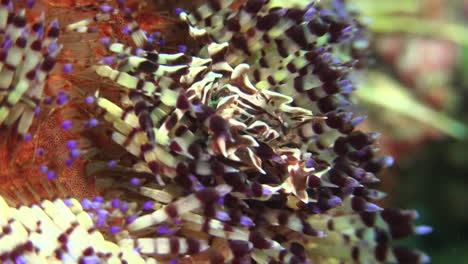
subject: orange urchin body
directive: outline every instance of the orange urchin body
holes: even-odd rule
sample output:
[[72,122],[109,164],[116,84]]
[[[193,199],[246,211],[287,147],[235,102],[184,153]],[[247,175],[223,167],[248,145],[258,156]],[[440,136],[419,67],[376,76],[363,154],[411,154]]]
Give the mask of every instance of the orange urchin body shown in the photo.
[[[0,188],[0,193],[10,198],[11,202],[30,203],[45,199],[56,197],[70,196],[80,198],[96,196],[97,192],[93,179],[85,174],[86,160],[80,157],[75,159],[71,167],[65,164],[69,150],[65,145],[68,140],[80,141],[82,129],[78,131],[65,131],[59,126],[68,116],[76,114],[76,109],[83,109],[82,102],[88,86],[99,87],[99,77],[93,74],[84,79],[81,73],[86,71],[89,66],[95,63],[93,58],[103,55],[103,50],[86,41],[78,41],[69,34],[62,32],[59,42],[64,45],[61,53],[57,60],[59,64],[49,77],[45,89],[45,95],[54,96],[60,91],[65,91],[74,99],[74,103],[69,103],[63,106],[49,105],[42,105],[41,113],[36,117],[31,128],[32,139],[28,141],[22,139],[14,133],[14,127],[10,128],[7,138],[0,143],[0,180],[2,184]],[[27,20],[31,23],[39,18],[43,11],[46,15],[46,21],[51,16],[56,16],[61,24],[74,19],[78,14],[77,8],[83,7],[99,2],[93,0],[77,1],[73,0],[65,1],[46,0],[37,1],[35,7],[27,11]],[[110,37],[119,39],[125,42],[130,40],[128,36],[122,33],[122,29],[126,23],[123,17],[118,14],[112,17],[112,23],[102,23],[98,25],[100,37]],[[146,30],[152,30],[163,27],[164,19],[153,20],[150,16],[138,15]],[[75,62],[75,71],[71,74],[63,74],[59,66],[67,62]],[[57,175],[56,181],[48,182],[46,173],[39,170],[39,166],[45,166]],[[15,9],[26,7],[26,2],[15,3]],[[138,6],[142,2],[135,1],[127,3],[133,7]],[[95,142],[103,138],[95,137]],[[44,152],[39,156],[38,151]],[[80,122],[85,120],[74,120]]]
[[[0,187],[0,192],[7,195],[13,199],[22,197],[28,202],[37,202],[38,199],[50,199],[54,197],[72,196],[75,197],[91,197],[96,195],[96,191],[92,179],[87,178],[84,173],[85,161],[78,157],[71,166],[65,166],[68,151],[65,142],[72,139],[79,140],[79,135],[62,130],[59,124],[63,121],[63,112],[66,108],[56,110],[49,114],[45,113],[40,115],[37,119],[36,124],[32,129],[33,133],[30,142],[11,135],[0,144],[0,166],[2,169],[0,173],[0,180],[2,184]],[[41,165],[47,167],[50,171],[54,171],[57,176],[56,182],[49,182],[45,173],[38,170]],[[56,186],[60,183],[60,187]]]

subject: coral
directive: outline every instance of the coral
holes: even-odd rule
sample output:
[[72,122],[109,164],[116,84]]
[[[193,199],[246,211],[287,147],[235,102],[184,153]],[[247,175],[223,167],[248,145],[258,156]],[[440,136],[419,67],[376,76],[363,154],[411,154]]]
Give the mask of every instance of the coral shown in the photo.
[[[74,93],[70,103],[67,93],[57,94],[57,104],[71,105],[58,126],[62,131],[80,134],[79,140],[68,140],[66,146],[69,151],[67,165],[86,160],[88,177],[95,177],[98,190],[106,198],[82,199],[81,204],[75,199],[57,199],[28,207],[10,208],[3,202],[1,212],[3,231],[0,241],[1,261],[46,261],[86,263],[293,263],[426,263],[429,258],[419,251],[402,247],[392,247],[392,241],[414,234],[426,234],[431,228],[410,224],[417,216],[417,212],[380,208],[371,201],[380,199],[384,194],[367,186],[379,180],[375,174],[392,163],[392,158],[378,155],[375,143],[378,133],[364,133],[354,128],[363,120],[351,111],[354,73],[365,55],[365,29],[344,6],[342,1],[282,7],[275,1],[252,0],[248,1],[211,0],[192,12],[176,9],[180,22],[172,24],[187,33],[186,43],[173,52],[161,51],[171,33],[146,32],[141,29],[134,11],[122,1],[83,6],[78,9],[95,13],[93,17],[67,25],[68,34],[95,34],[104,28],[111,36],[100,39],[101,47],[90,67],[102,85],[84,88],[84,93]],[[39,167],[59,189],[65,183],[46,167]],[[23,97],[14,88],[5,96]],[[42,234],[57,238],[43,244]],[[67,75],[73,69],[69,63],[62,69]],[[72,80],[80,75],[76,73],[70,79],[71,85],[80,85]],[[105,24],[115,20],[119,23]]]

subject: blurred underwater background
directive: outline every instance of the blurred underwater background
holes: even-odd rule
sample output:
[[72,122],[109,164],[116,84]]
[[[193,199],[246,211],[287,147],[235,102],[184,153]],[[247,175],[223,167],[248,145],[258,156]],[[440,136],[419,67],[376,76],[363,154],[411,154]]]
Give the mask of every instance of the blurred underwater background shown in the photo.
[[355,0],[348,3],[359,9],[372,32],[371,57],[367,79],[357,91],[360,102],[364,104],[364,110],[368,117],[365,124],[370,130],[382,133],[381,147],[383,152],[393,155],[396,160],[395,165],[381,174],[382,180],[380,187],[389,194],[384,201],[385,205],[407,208],[414,208],[420,212],[419,222],[432,226],[435,231],[428,237],[412,237],[404,243],[421,249],[430,255],[433,263],[468,263],[468,196],[466,192],[468,188],[468,145],[467,135],[468,111],[468,0],[409,0],[389,1]]

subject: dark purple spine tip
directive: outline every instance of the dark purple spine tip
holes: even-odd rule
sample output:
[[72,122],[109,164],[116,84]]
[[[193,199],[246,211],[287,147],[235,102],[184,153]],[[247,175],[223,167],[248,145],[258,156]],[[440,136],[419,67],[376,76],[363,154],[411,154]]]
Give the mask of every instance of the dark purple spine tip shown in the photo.
[[251,227],[255,225],[251,218],[244,216],[242,216],[239,221],[241,225],[249,227]]
[[87,96],[85,99],[85,103],[88,104],[93,104],[95,100],[94,101],[94,97],[90,96]]
[[393,165],[394,163],[394,158],[390,156],[387,156],[382,159],[382,163],[383,167],[389,167]]
[[32,8],[34,7],[35,3],[35,1],[33,0],[29,0],[26,2],[26,6],[31,9]]
[[126,224],[130,224],[134,222],[138,217],[136,214],[134,214],[130,216],[126,219]]
[[59,105],[63,105],[67,103],[68,101],[68,97],[66,96],[60,96],[58,97],[57,98],[56,103]]
[[97,119],[93,118],[91,118],[88,122],[90,127],[94,127],[98,126],[99,122]]
[[122,33],[126,34],[124,35],[129,35],[131,32],[130,28],[127,26],[126,26],[122,28]]
[[178,264],[179,262],[179,260],[178,259],[174,259],[170,261],[169,264]]
[[113,160],[112,160],[110,161],[109,161],[107,165],[108,165],[109,168],[112,168],[116,166],[117,162]]
[[116,199],[115,199],[111,201],[111,206],[115,209],[120,208],[121,204],[120,200]]
[[23,137],[23,138],[25,141],[29,141],[32,140],[32,134],[30,133],[26,133]]
[[175,10],[175,14],[178,16],[185,11],[181,8],[176,8]]
[[183,45],[179,45],[178,47],[178,51],[181,53],[186,53],[187,51],[187,46]]
[[115,226],[111,226],[109,229],[109,230],[111,234],[116,234],[120,232],[121,230],[119,227]]
[[327,201],[328,205],[328,206],[333,207],[335,207],[341,204],[342,202],[342,201],[339,197],[335,196],[333,197]]
[[110,44],[110,38],[108,37],[103,37],[105,38],[101,38],[99,42],[104,45],[106,45],[106,46]]
[[69,154],[71,158],[76,159],[74,158],[78,158],[81,154],[81,151],[78,149],[72,149]]
[[154,206],[154,202],[150,201],[146,202],[143,204],[143,210],[151,210],[153,207]]
[[2,0],[1,3],[1,4],[5,6],[9,6],[11,4],[11,0]]
[[102,5],[100,8],[102,12],[107,13],[112,11],[113,9],[111,6],[107,5]]
[[63,200],[66,206],[72,206],[73,204],[70,199],[65,199]]
[[73,69],[73,65],[69,63],[65,64],[64,64],[62,69],[64,73],[70,73]]
[[78,145],[76,140],[71,140],[67,141],[67,145],[66,143],[67,148],[71,150],[76,148],[77,146]]
[[43,156],[45,153],[44,149],[40,148],[38,150],[37,148],[36,154],[39,156]]
[[73,124],[72,121],[68,120],[64,120],[66,121],[63,121],[61,125],[64,130],[68,130],[72,128]]
[[170,229],[168,226],[164,225],[159,227],[158,227],[156,231],[159,234],[165,234],[169,233]]
[[368,212],[373,212],[380,211],[383,209],[381,208],[375,204],[371,203],[366,203],[365,208],[364,206],[364,210]]
[[71,167],[73,164],[73,160],[71,159],[66,159],[65,161],[65,165],[69,167]]
[[52,103],[54,100],[54,98],[50,96],[46,96],[44,99],[44,104],[48,104],[47,105]]
[[415,233],[419,235],[424,235],[432,233],[433,229],[432,227],[426,226],[422,225],[424,226],[419,226],[415,228]]
[[50,172],[47,172],[47,178],[50,180],[52,180],[56,178],[56,173],[52,171],[48,171]]
[[39,167],[39,171],[42,173],[46,173],[48,171],[48,167],[44,165],[40,165]]

